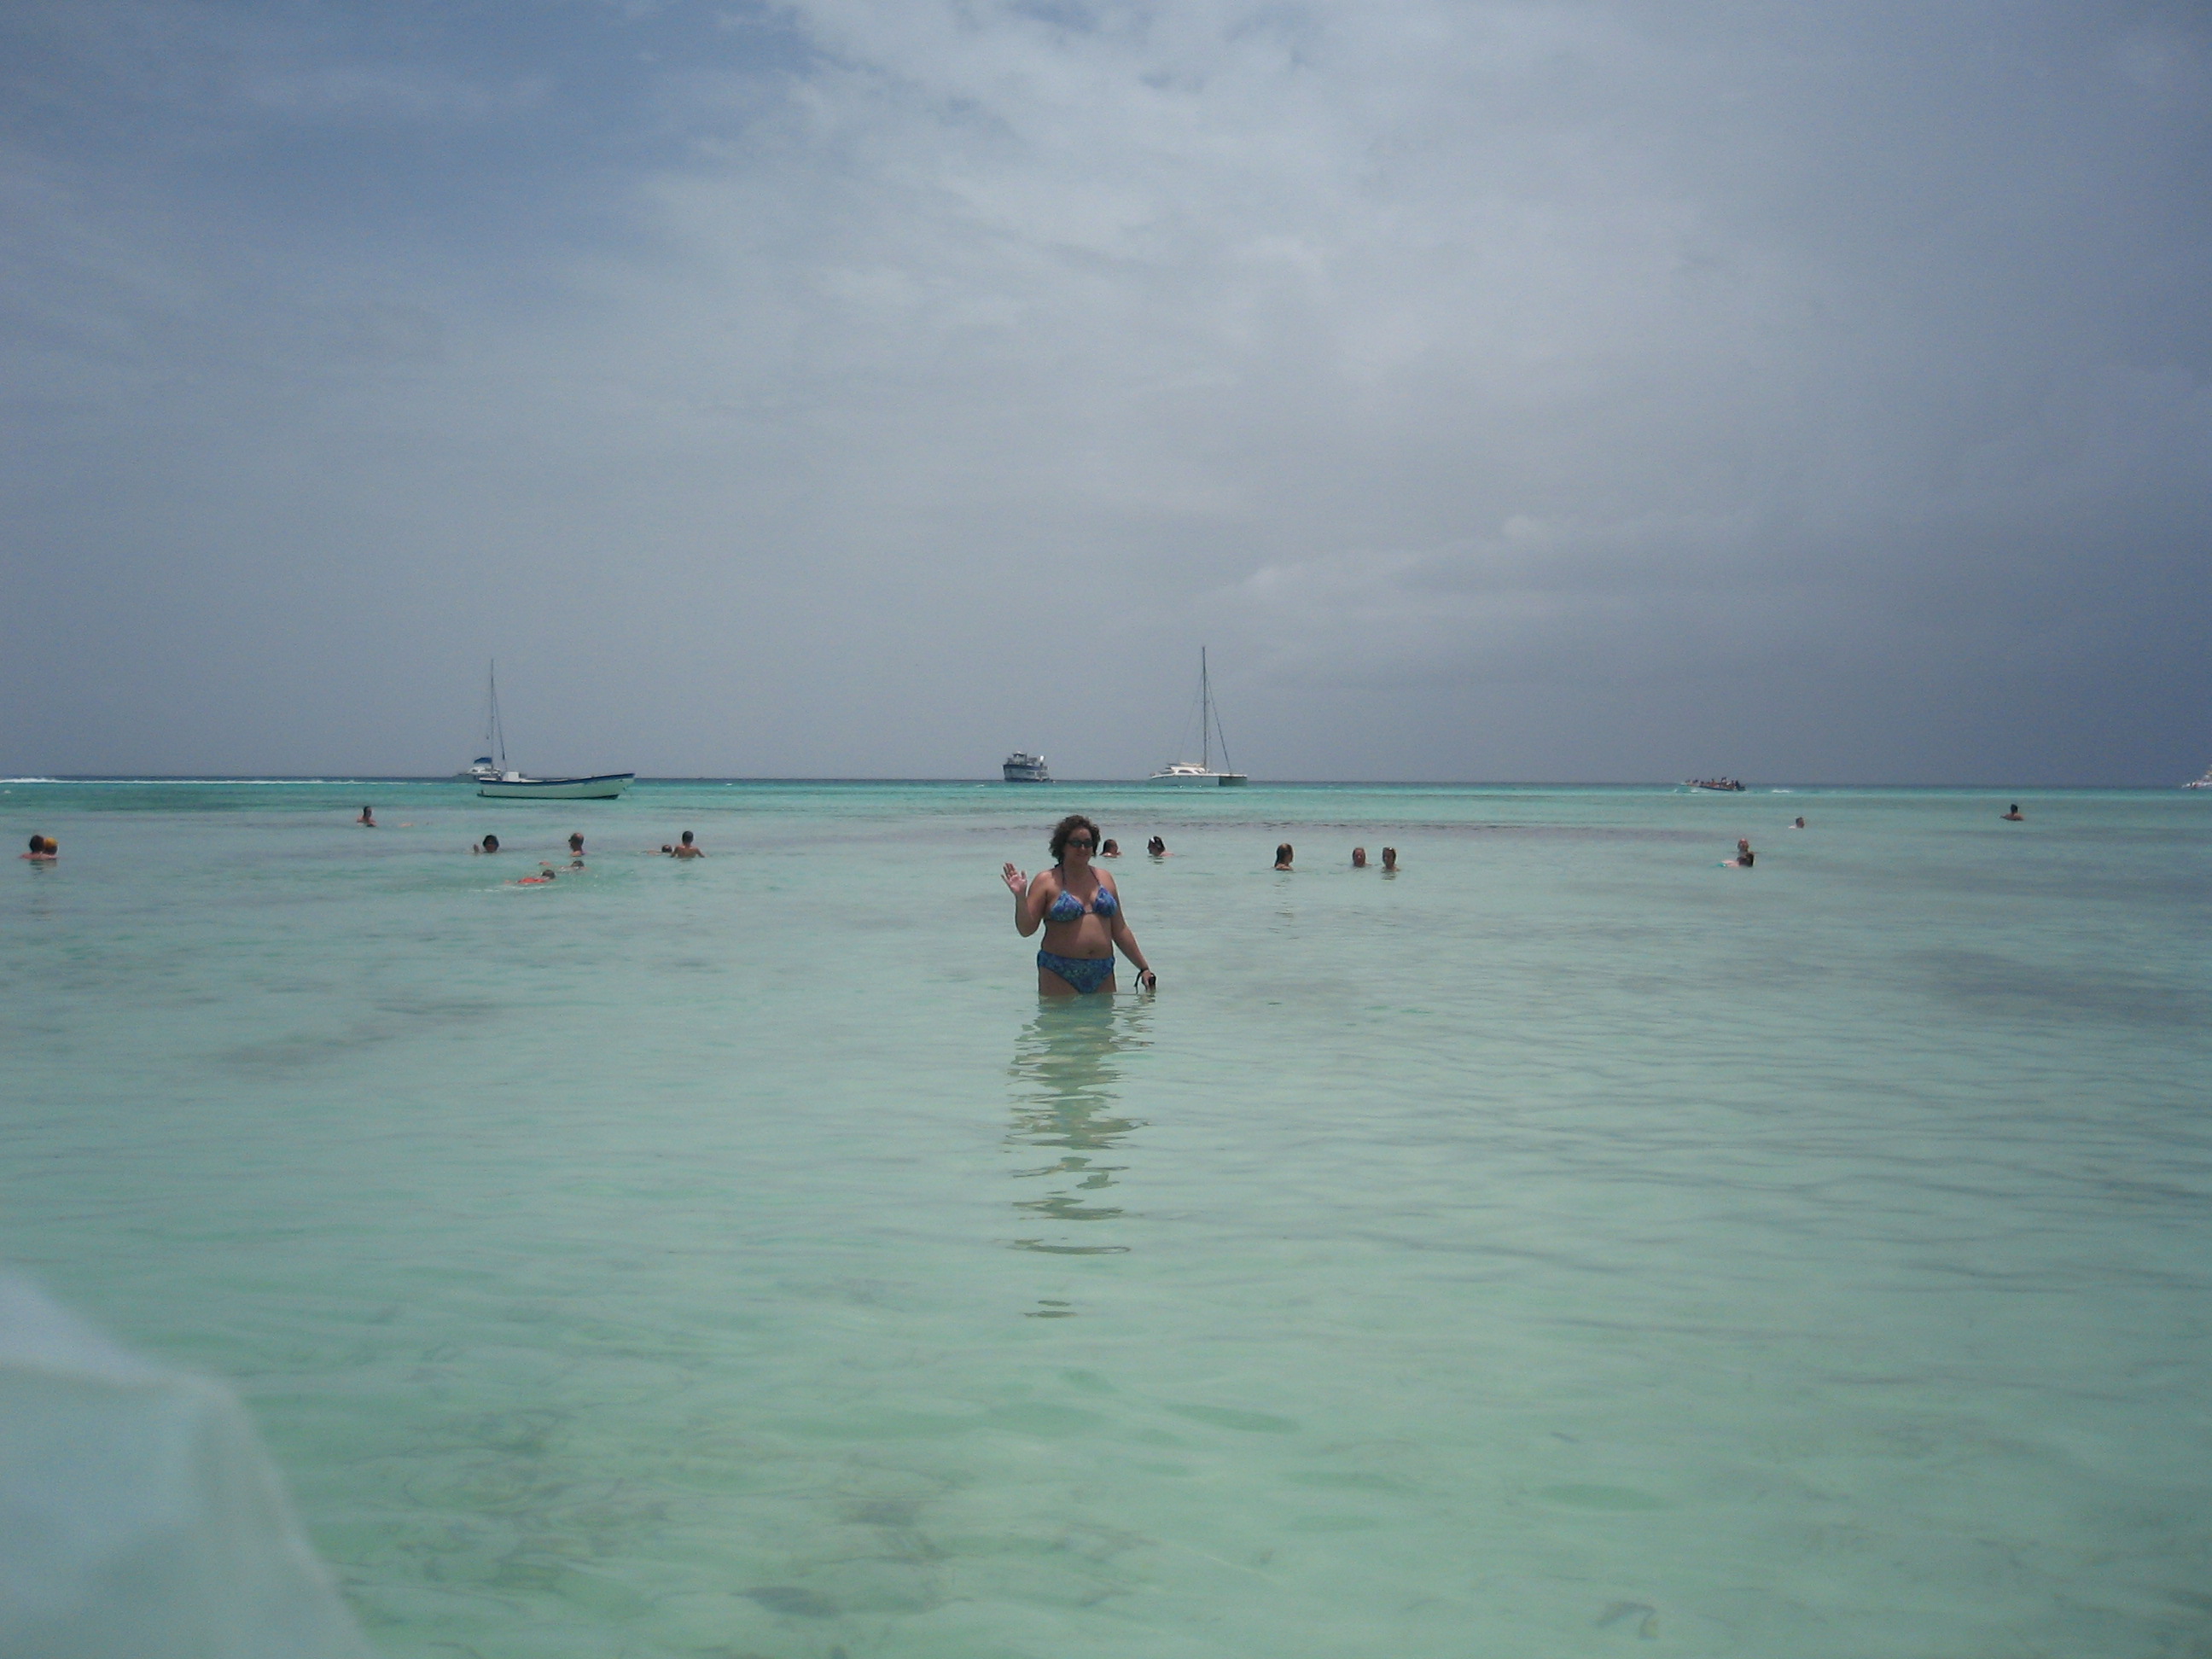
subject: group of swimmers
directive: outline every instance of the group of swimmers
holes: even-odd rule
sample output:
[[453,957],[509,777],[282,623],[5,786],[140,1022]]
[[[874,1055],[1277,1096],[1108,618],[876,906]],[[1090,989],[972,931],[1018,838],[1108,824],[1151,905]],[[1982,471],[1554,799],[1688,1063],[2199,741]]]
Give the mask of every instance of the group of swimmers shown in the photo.
[[[1090,868],[1093,848],[1100,859],[1121,856],[1117,842],[1101,837],[1093,821],[1073,814],[1055,828],[1051,844],[1056,865],[1031,878],[1007,862],[1002,874],[1017,901],[1016,928],[1025,938],[1043,924],[1047,934],[1038,955],[1040,991],[1047,994],[1085,994],[1113,988],[1113,945],[1117,943],[1139,965],[1141,984],[1152,988],[1158,978],[1145,963],[1127,927],[1111,878]],[[1754,868],[1757,856],[1747,837],[1739,837],[1735,857],[1723,860],[1723,867]],[[1292,843],[1282,842],[1275,849],[1274,872],[1292,872],[1295,854]],[[1381,851],[1381,872],[1394,875],[1400,870],[1398,849],[1385,845]],[[1147,843],[1147,853],[1157,860],[1170,855],[1164,839],[1155,834]],[[1352,849],[1351,868],[1370,868],[1364,845]],[[2002,817],[2008,821],[2025,821],[2017,802]],[[1799,814],[1788,828],[1804,830],[1808,821]]]
[[[1293,870],[1294,848],[1285,842],[1276,848],[1273,870],[1285,872]],[[1146,854],[1156,861],[1171,855],[1163,837],[1155,834],[1148,840]],[[1381,870],[1386,873],[1396,873],[1399,868],[1397,848],[1384,846],[1381,854]],[[1123,856],[1116,840],[1106,837],[1099,845],[1096,856],[1099,859],[1113,859]],[[1358,845],[1352,849],[1350,863],[1352,869],[1371,868],[1365,847]]]
[[[542,875],[520,878],[514,884],[542,884],[555,879],[558,868],[584,869],[584,837],[581,832],[572,832],[568,838],[569,863],[562,867],[541,860]],[[662,844],[658,854],[686,860],[706,856],[696,844],[694,831],[684,830],[677,843]],[[502,849],[497,835],[489,833],[478,842],[472,844],[471,850],[473,854],[498,854]],[[371,805],[364,805],[355,822],[362,827],[378,828]],[[34,853],[25,856],[35,856],[35,845],[40,838],[33,837]]]
[[[585,868],[585,837],[581,832],[572,832],[568,840],[570,860],[564,866],[540,860],[541,875],[520,878],[512,884],[543,884],[553,881],[561,869],[579,870]],[[686,860],[705,857],[704,850],[696,844],[695,832],[686,830],[677,842],[662,844],[658,849],[658,854]],[[487,834],[482,841],[471,846],[472,854],[498,854],[503,850],[496,834]]]
[[[1277,872],[1291,872],[1294,870],[1294,848],[1290,842],[1278,844],[1273,868]],[[1381,850],[1380,871],[1386,874],[1397,874],[1400,869],[1398,849],[1385,845]],[[1359,870],[1371,868],[1366,849],[1364,846],[1355,846],[1351,852],[1350,868]]]
[[[685,830],[677,843],[662,845],[657,850],[659,854],[684,858],[705,857],[704,851],[696,845],[694,831]],[[571,855],[571,867],[582,867],[585,838],[581,832],[573,832],[568,838],[568,849]],[[496,854],[502,850],[498,836],[488,833],[481,842],[472,845],[471,853],[480,854]]]
[[[1735,857],[1720,861],[1723,867],[1753,868],[1755,865],[1755,854],[1747,839],[1739,837]],[[2001,819],[2009,822],[2024,822],[2026,817],[2018,803],[2011,803]],[[1802,830],[1807,829],[1807,819],[1800,814],[1787,828]],[[1278,868],[1287,867],[1279,862]]]
[[[1121,857],[1121,842],[1099,836],[1099,827],[1081,814],[1071,814],[1053,830],[1053,866],[1031,878],[1006,864],[1006,882],[1015,893],[1015,926],[1026,939],[1042,923],[1046,945],[1094,946],[1106,941],[1106,952],[1068,956],[1045,948],[1037,952],[1037,988],[1052,996],[1113,989],[1113,944],[1119,942],[1139,970],[1139,984],[1158,984],[1123,920],[1111,877],[1090,868],[1094,848],[1100,859]],[[63,848],[52,836],[31,836],[31,849],[15,855],[38,863],[53,863]],[[707,858],[688,829],[678,841],[661,842],[661,854],[669,858]],[[1759,861],[1748,836],[1736,836],[1736,856],[1721,860],[1723,869],[1751,869]],[[562,869],[540,860],[543,874],[515,879],[515,887],[541,887]],[[584,868],[584,831],[568,836],[568,869]],[[1051,883],[1050,902],[1022,927],[1030,894],[1047,894],[1043,883]],[[1295,850],[1283,840],[1274,848],[1275,869],[1291,869]],[[1153,836],[1143,845],[1150,858],[1173,858],[1164,838]],[[1382,875],[1398,875],[1398,848],[1382,848]],[[486,836],[468,849],[474,854],[500,853],[500,837]],[[2000,817],[2007,823],[2027,823],[2028,816],[2014,800]],[[362,805],[357,825],[376,830],[376,811]],[[1351,867],[1367,870],[1367,848],[1353,848]],[[1072,848],[1080,864],[1071,885],[1064,876]],[[1104,929],[1083,929],[1082,917],[1103,921]],[[1798,816],[1791,830],[1805,828],[1805,818]],[[1046,965],[1049,955],[1067,969]],[[1107,904],[1097,909],[1099,893]]]
[[[1732,857],[1720,861],[1721,867],[1752,868],[1755,866],[1755,853],[1747,837],[1740,837],[1737,842],[1735,854]],[[1786,828],[1803,830],[1807,826],[1806,820],[1801,814]]]
[[[1395,847],[1385,846],[1380,849],[1380,872],[1387,875],[1395,875],[1401,870],[1400,855]],[[1356,869],[1370,868],[1365,847],[1355,845],[1351,853],[1350,867]],[[1278,848],[1278,868],[1286,870],[1291,867],[1291,849],[1287,842]]]
[[[1739,837],[1735,856],[1721,861],[1721,867],[1752,868],[1755,866],[1755,854],[1747,838]],[[1787,828],[1801,830],[1807,829],[1807,819],[1799,814]]]

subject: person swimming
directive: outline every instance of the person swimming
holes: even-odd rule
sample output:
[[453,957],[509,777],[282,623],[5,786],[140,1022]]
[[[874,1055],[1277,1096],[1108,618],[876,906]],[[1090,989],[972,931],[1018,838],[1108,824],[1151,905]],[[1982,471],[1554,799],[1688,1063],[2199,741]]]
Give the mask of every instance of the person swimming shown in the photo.
[[568,840],[568,848],[573,860],[581,861],[585,848],[585,837],[581,832],[572,832]]
[[28,849],[25,854],[19,855],[19,859],[34,861],[54,861],[58,854],[58,843],[39,834],[34,834],[29,838]]
[[1109,838],[1104,842],[1098,853],[1099,858],[1120,858],[1121,854],[1117,841]]
[[1287,872],[1293,868],[1294,852],[1291,843],[1285,842],[1278,845],[1273,869],[1278,872]]
[[696,846],[694,840],[694,832],[688,830],[682,834],[678,843],[671,850],[672,855],[680,860],[704,857],[703,850]]
[[483,839],[481,842],[472,847],[471,850],[473,854],[495,854],[501,851],[499,841],[495,835],[488,834]]
[[362,827],[378,827],[374,817],[372,807],[365,804],[355,823]]
[[1752,868],[1755,862],[1755,855],[1747,838],[1739,838],[1736,854],[1734,859],[1723,861],[1725,866]]
[[1147,852],[1154,860],[1171,855],[1169,851],[1163,837],[1156,835],[1150,838],[1147,844]]
[[1386,846],[1382,848],[1381,869],[1383,873],[1395,874],[1398,872],[1399,867],[1397,849],[1393,847]]
[[554,882],[556,878],[556,872],[551,866],[544,866],[541,875],[520,878],[507,884],[520,885],[544,884]]
[[1036,958],[1039,994],[1050,996],[1087,995],[1115,990],[1114,948],[1118,945],[1137,967],[1139,988],[1155,989],[1158,980],[1128,927],[1112,877],[1093,867],[1091,857],[1103,839],[1095,821],[1074,813],[1056,824],[1049,842],[1055,865],[1030,878],[1010,861],[1002,866],[1002,878],[1016,902],[1014,921],[1018,933],[1026,939],[1042,927],[1045,933]]
[[1807,826],[1805,818],[1802,815],[1796,817],[1790,828],[1798,830],[1804,830]]
[[1351,866],[1355,869],[1364,869],[1368,867],[1367,854],[1364,846],[1356,846],[1352,850],[1351,857]]
[[2004,821],[2019,822],[2024,821],[2025,816],[2021,811],[2018,803],[2012,803],[2008,811],[2001,816]]

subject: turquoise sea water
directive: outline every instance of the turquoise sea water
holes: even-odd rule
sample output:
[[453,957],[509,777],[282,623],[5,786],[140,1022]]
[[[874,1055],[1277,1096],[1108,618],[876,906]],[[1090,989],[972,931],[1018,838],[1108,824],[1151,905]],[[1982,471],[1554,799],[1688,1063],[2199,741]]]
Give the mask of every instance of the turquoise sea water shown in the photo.
[[[1344,1655],[2178,1656],[2212,1654],[2212,800],[2175,792],[2028,796],[2021,826],[1987,793],[1813,791],[1723,797],[1629,789],[1276,787],[1158,795],[1135,787],[643,784],[618,804],[483,803],[458,784],[0,784],[0,831],[60,839],[58,866],[8,866],[0,1255],[131,1343],[228,1377],[244,1395],[372,1642],[395,1657]],[[1050,819],[1079,807],[1130,848],[1161,832],[1176,856],[1115,866],[1161,992],[1042,1008],[997,866],[1036,866]],[[548,889],[504,886],[580,827],[590,868]],[[1345,867],[1353,842],[1403,851],[1398,878]],[[684,866],[647,852],[688,827],[711,856]],[[1755,871],[1717,867],[1743,833],[1761,852]],[[489,828],[516,854],[466,855]]]

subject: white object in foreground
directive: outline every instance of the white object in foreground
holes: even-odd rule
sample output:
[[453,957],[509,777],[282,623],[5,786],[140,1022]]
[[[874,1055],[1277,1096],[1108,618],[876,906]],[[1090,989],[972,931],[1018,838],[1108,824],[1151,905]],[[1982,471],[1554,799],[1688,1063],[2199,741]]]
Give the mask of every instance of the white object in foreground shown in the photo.
[[70,1659],[370,1659],[370,1652],[291,1511],[276,1472],[235,1397],[216,1382],[145,1362],[112,1344],[18,1279],[0,1275],[0,1655]]

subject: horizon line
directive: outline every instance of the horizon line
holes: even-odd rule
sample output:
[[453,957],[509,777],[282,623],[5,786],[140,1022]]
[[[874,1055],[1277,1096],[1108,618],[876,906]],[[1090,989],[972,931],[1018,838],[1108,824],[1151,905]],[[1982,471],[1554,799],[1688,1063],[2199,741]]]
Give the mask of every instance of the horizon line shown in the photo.
[[[1033,793],[1057,787],[1145,787],[1150,778],[1057,778],[1048,783],[1012,782],[975,775],[943,776],[714,775],[638,775],[635,784],[863,785],[928,785],[983,787]],[[131,772],[113,774],[47,774],[0,776],[0,786],[24,784],[111,783],[247,785],[257,783],[465,785],[474,781],[459,775],[210,774]],[[1500,788],[1598,788],[1678,790],[1692,787],[1687,780],[1631,779],[1370,779],[1279,778],[1253,781],[1245,787]],[[2172,783],[2116,782],[2048,784],[1958,781],[1936,783],[1863,781],[1787,779],[1716,793],[1756,793],[1802,789],[1964,789],[1996,791],[2184,790],[2188,781]],[[1191,793],[1181,787],[1161,793]]]

